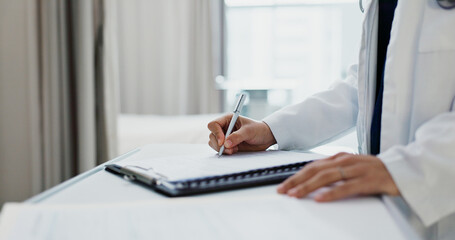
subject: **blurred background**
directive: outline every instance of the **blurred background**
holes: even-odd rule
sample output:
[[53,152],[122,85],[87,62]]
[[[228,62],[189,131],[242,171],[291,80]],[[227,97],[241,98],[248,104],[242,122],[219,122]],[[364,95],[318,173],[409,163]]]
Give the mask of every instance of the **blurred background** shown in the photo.
[[[357,0],[86,0],[0,0],[0,204],[9,201],[21,201],[97,165],[144,144],[157,143],[206,143],[208,139],[207,123],[223,113],[232,111],[236,96],[241,91],[247,92],[249,97],[242,114],[258,120],[287,105],[296,103],[317,92],[328,88],[332,82],[345,76],[348,66],[357,61],[362,19]],[[351,134],[333,144],[356,148],[355,133]]]

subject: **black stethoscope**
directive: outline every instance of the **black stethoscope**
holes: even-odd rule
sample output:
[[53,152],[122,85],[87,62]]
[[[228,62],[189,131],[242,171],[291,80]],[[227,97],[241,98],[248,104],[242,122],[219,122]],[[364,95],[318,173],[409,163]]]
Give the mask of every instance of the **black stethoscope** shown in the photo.
[[436,1],[441,8],[446,9],[451,9],[455,8],[455,0],[436,0]]
[[[455,8],[455,0],[436,0],[437,4],[442,8],[447,10]],[[359,0],[359,6],[362,13],[364,12],[363,1],[364,0]]]

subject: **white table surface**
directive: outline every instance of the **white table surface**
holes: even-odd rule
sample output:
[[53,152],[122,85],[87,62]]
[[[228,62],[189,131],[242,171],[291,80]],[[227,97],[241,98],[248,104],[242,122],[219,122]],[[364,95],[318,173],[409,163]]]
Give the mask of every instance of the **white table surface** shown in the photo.
[[[336,225],[352,239],[392,239],[416,239],[417,235],[408,226],[403,227],[403,223],[396,219],[397,211],[393,213],[384,204],[380,197],[364,197],[339,201],[335,203],[314,203],[313,200],[307,198],[299,201],[307,201],[308,211],[320,211],[320,220],[327,223],[327,232]],[[67,181],[26,201],[27,203],[64,204],[128,203],[147,200],[154,200],[171,201],[169,198],[144,187],[125,180],[120,177],[105,171],[103,164],[89,171]],[[167,156],[184,149],[190,153],[209,152],[213,151],[205,145],[166,145],[154,144],[137,149],[108,162],[127,161],[148,157]],[[276,185],[266,186],[185,197],[193,199],[206,199],[216,201],[216,199],[226,199],[238,197],[253,197],[260,201],[265,198],[276,195]],[[314,219],[302,214],[301,219],[297,219],[303,224],[312,222]],[[371,210],[367,208],[362,210],[362,206],[370,206]],[[345,216],[351,223],[342,220]],[[318,233],[312,233],[308,232],[310,236]],[[355,223],[351,222],[355,218]],[[280,217],[286,218],[286,215]]]

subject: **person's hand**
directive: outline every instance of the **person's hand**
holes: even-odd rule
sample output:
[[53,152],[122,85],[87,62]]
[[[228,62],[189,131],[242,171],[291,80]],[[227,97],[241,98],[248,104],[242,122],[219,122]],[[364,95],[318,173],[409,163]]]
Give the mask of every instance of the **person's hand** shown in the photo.
[[237,120],[232,133],[225,139],[225,132],[226,132],[233,114],[228,114],[213,121],[208,124],[208,128],[210,132],[208,145],[218,152],[223,144],[225,147],[224,153],[231,154],[241,151],[263,151],[272,145],[276,143],[276,141],[270,129],[266,123],[257,121],[244,117],[240,116]]
[[322,187],[334,184],[329,190],[318,194],[313,198],[319,202],[324,202],[336,200],[350,196],[357,195],[384,194],[395,195],[399,195],[399,191],[394,181],[381,160],[375,156],[369,155],[357,155],[345,153],[340,153],[328,158],[319,160],[309,164],[278,186],[277,193],[286,194],[292,197],[301,198]]

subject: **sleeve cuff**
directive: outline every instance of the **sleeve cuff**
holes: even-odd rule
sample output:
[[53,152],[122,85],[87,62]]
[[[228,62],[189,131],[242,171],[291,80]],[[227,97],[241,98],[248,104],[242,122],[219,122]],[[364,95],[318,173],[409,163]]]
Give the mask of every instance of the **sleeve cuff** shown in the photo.
[[[442,195],[435,189],[434,185],[442,184],[438,181],[425,178],[425,173],[414,163],[403,155],[404,147],[397,147],[380,154],[377,157],[381,159],[390,173],[402,196],[405,201],[421,220],[425,226],[429,226],[437,222],[450,214],[452,212],[448,212],[446,201],[452,201],[451,197]],[[452,208],[454,208],[455,204],[453,204]]]
[[270,115],[263,119],[263,123],[264,121],[269,127],[274,137],[277,142],[278,148],[280,150],[290,150],[295,148],[296,147],[294,142],[289,137],[290,135],[289,130],[286,125],[281,119],[280,115],[276,113],[275,113],[271,115]]

